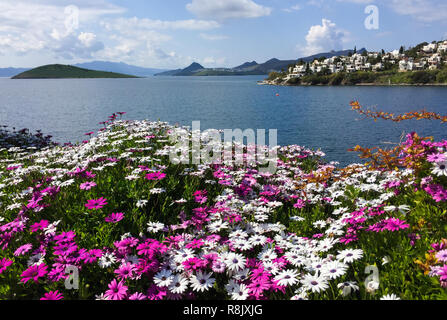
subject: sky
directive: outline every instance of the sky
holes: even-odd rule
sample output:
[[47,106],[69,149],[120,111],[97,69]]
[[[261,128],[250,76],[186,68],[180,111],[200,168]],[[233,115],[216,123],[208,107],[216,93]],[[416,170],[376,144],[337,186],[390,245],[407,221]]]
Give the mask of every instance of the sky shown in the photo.
[[370,51],[386,50],[391,51],[403,45],[407,47],[426,41],[443,40],[447,38],[447,1],[443,0],[0,0],[0,67],[35,67],[40,65],[56,63],[71,64],[96,60],[123,62],[137,66],[168,69],[183,68],[196,61],[206,67],[233,67],[248,61],[264,62],[272,58],[285,59],[295,59],[317,53],[343,49],[366,48]]

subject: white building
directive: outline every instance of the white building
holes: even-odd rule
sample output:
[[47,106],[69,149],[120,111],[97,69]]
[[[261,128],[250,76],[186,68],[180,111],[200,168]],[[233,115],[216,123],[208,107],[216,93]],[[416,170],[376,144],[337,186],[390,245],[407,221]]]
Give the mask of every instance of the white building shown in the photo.
[[423,46],[422,50],[427,53],[435,52],[437,48],[437,44],[436,43],[433,43]]

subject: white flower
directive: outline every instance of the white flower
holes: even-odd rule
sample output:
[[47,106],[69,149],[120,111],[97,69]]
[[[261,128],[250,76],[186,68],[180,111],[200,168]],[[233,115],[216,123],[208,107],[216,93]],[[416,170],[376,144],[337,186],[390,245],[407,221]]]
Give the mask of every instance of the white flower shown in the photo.
[[439,176],[447,176],[447,162],[440,162],[438,163],[434,163],[434,167],[431,172],[436,175]]
[[387,295],[386,295],[380,298],[380,300],[401,300],[397,295],[393,294],[389,294]]
[[335,279],[345,274],[347,269],[347,265],[338,261],[332,261],[330,262],[325,264],[322,269],[322,274],[326,276],[330,279]]
[[245,257],[240,254],[238,254],[231,252],[225,258],[223,262],[226,264],[227,268],[231,271],[238,271],[244,269],[246,264],[246,260]]
[[176,274],[172,279],[172,281],[168,288],[172,293],[177,294],[183,294],[186,290],[188,286],[189,282],[189,280],[181,276]]
[[342,282],[337,285],[338,288],[342,290],[342,295],[345,297],[351,294],[351,291],[358,291],[359,289],[359,288],[356,282]]
[[274,279],[276,281],[278,281],[278,285],[283,286],[289,286],[293,285],[298,282],[297,275],[297,271],[295,270],[283,270],[285,271],[281,271]]
[[338,252],[340,253],[337,255],[337,259],[342,260],[343,260],[344,263],[351,263],[356,260],[360,259],[363,255],[363,251],[360,249],[346,249]]
[[164,224],[159,222],[148,222],[147,225],[148,226],[147,229],[148,232],[156,233],[162,231],[164,227]]
[[136,204],[137,207],[140,208],[146,206],[146,205],[148,201],[149,200],[138,200]]
[[249,293],[250,292],[248,287],[244,284],[239,284],[234,287],[231,293],[231,299],[234,300],[247,300]]
[[153,278],[154,283],[160,287],[165,287],[169,286],[172,282],[174,277],[173,276],[171,271],[169,270],[164,269],[155,274]]
[[116,257],[111,253],[106,253],[99,259],[98,263],[101,268],[107,268],[109,267],[116,262]]
[[390,262],[391,260],[392,259],[388,256],[386,256],[382,258],[382,265],[384,265]]
[[206,273],[199,271],[194,275],[192,276],[191,281],[191,285],[193,290],[202,292],[207,290],[211,288],[215,282],[215,278],[211,277],[212,273]]
[[301,282],[306,290],[310,290],[314,293],[318,293],[321,291],[325,291],[329,286],[327,281],[325,277],[314,275],[306,274]]

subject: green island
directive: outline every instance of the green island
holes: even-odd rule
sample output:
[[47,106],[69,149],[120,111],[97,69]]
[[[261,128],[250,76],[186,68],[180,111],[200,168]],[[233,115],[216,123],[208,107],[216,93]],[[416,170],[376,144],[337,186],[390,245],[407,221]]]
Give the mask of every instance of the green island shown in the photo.
[[136,76],[118,73],[92,70],[81,68],[69,65],[53,64],[38,67],[21,73],[11,78],[14,79],[59,79],[82,78],[138,78]]
[[259,84],[278,85],[366,85],[447,85],[447,41],[429,43],[425,42],[406,50],[403,46],[391,52],[372,52],[364,51],[351,53],[347,56],[321,57],[311,62],[300,61],[296,64],[289,65],[287,69],[280,72],[270,72],[268,78]]

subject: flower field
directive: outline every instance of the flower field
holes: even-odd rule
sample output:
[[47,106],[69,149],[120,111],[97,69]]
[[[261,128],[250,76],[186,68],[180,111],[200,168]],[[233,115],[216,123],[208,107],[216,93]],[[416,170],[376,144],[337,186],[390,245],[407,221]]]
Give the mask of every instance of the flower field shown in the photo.
[[[447,141],[436,142],[413,133],[408,134],[393,162],[393,167],[353,164],[343,169],[325,161],[323,153],[295,145],[279,147],[276,173],[261,172],[258,163],[240,164],[230,161],[206,164],[184,164],[171,161],[169,155],[179,150],[171,138],[180,134],[185,139],[193,140],[192,132],[161,122],[119,120],[113,115],[103,129],[81,144],[35,148],[0,148],[0,299],[67,299],[154,300],[213,299],[217,300],[380,299],[447,299]],[[76,270],[78,278],[74,277],[67,270]],[[77,281],[75,288],[66,285]],[[206,139],[199,139],[206,146]]]

